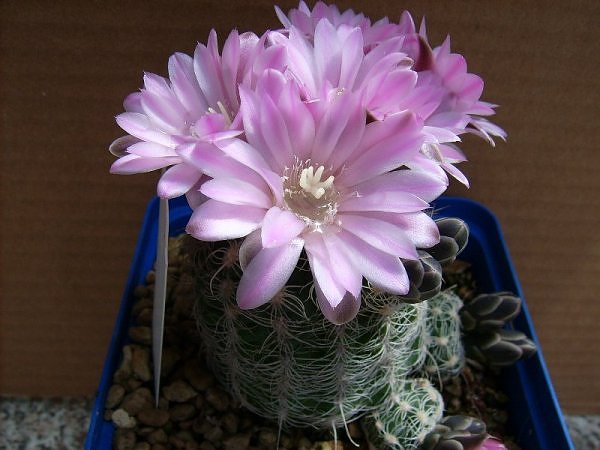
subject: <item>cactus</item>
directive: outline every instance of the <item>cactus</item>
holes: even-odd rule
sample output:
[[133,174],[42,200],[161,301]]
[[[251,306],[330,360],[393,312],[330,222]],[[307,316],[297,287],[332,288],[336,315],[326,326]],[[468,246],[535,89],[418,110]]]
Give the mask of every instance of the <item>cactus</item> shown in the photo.
[[[238,258],[240,241],[234,240],[210,243],[188,238],[185,244],[189,263],[195,272],[197,296],[195,314],[211,366],[223,384],[246,408],[285,427],[312,427],[337,429],[362,416],[372,441],[383,447],[402,449],[415,448],[442,417],[443,401],[438,391],[425,377],[447,376],[457,373],[463,363],[458,311],[463,303],[450,291],[438,295],[441,286],[441,265],[428,252],[420,251],[420,259],[406,265],[412,287],[406,297],[384,293],[365,281],[363,287],[362,304],[355,319],[338,326],[325,319],[319,307],[307,259],[303,254],[287,285],[267,304],[251,310],[239,309],[236,300],[236,291],[242,272]],[[431,365],[435,374],[426,371]]]
[[463,305],[462,300],[451,290],[446,290],[428,301],[428,309],[426,322],[427,342],[427,354],[423,368],[424,376],[435,381],[437,376],[441,381],[458,375],[464,366],[465,360],[461,336],[461,323],[459,312]]

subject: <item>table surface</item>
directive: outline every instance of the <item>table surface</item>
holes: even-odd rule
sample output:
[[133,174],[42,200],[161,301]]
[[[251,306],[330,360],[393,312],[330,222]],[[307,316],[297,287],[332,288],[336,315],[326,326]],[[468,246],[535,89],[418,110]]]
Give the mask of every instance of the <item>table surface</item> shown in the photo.
[[[0,421],[2,432],[0,436],[0,450],[8,449],[31,450],[54,450],[59,448],[63,450],[80,450],[83,446],[89,422],[89,418],[93,400],[91,397],[71,397],[46,399],[22,397],[0,397]],[[600,450],[600,415],[584,415],[580,416],[569,415],[565,416],[576,450]]]

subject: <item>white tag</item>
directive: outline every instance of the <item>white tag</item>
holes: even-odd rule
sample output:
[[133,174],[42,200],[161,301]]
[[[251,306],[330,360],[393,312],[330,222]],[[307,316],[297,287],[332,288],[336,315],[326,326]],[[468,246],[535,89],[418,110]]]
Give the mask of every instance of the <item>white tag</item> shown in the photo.
[[157,253],[155,267],[155,279],[153,309],[152,334],[152,347],[154,370],[155,403],[157,408],[159,401],[162,353],[164,330],[164,323],[166,296],[168,257],[169,221],[169,208],[167,199],[160,199],[157,242]]

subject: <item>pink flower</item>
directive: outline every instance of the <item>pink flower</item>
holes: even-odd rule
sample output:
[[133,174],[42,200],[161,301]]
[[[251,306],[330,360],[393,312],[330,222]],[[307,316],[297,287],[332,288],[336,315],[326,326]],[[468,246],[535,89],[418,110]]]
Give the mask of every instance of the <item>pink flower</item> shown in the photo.
[[426,102],[419,107],[419,113],[433,137],[410,167],[420,167],[430,171],[435,163],[468,187],[468,180],[453,164],[467,160],[458,146],[451,144],[456,141],[452,135],[444,136],[448,132],[458,135],[468,132],[481,136],[494,146],[493,135],[505,139],[507,133],[483,117],[494,114],[495,105],[480,100],[484,84],[479,76],[467,72],[467,63],[462,55],[450,52],[450,37],[446,39],[442,45],[432,50],[428,42],[424,20],[418,33],[409,12],[404,12],[400,22],[400,31],[406,35],[402,49],[415,61],[414,69],[418,71],[418,81],[415,91],[420,99],[427,98]]
[[430,247],[439,241],[437,226],[423,210],[446,189],[446,181],[426,173],[399,169],[419,151],[424,139],[421,121],[410,112],[398,113],[369,124],[359,96],[347,90],[334,89],[327,93],[316,110],[303,100],[301,90],[296,83],[277,71],[269,70],[264,73],[254,90],[241,86],[241,110],[246,140],[234,139],[219,143],[224,155],[208,152],[197,145],[188,145],[184,158],[213,178],[202,185],[201,192],[210,199],[196,208],[186,230],[200,240],[219,240],[246,237],[239,252],[243,273],[237,293],[238,305],[243,308],[254,308],[266,303],[282,289],[296,266],[302,250],[306,252],[313,276],[319,305],[326,318],[335,323],[344,323],[353,318],[359,310],[363,277],[380,289],[395,294],[406,294],[409,288],[408,277],[400,258],[417,259],[417,247]]
[[126,174],[146,172],[171,166],[162,176],[158,184],[158,195],[164,198],[172,198],[187,193],[195,196],[195,189],[203,174],[202,168],[186,164],[179,154],[180,146],[193,142],[203,146],[208,151],[218,151],[215,144],[222,140],[239,135],[242,131],[238,117],[239,107],[238,84],[251,84],[263,68],[276,67],[281,64],[283,54],[281,49],[274,47],[265,50],[264,41],[252,33],[239,34],[234,30],[225,41],[222,55],[219,54],[216,31],[212,30],[209,36],[207,45],[198,44],[193,57],[178,52],[169,59],[169,79],[152,74],[144,74],[144,89],[128,96],[124,102],[125,112],[116,117],[117,123],[129,134],[116,140],[111,146],[111,151],[121,157],[112,164],[111,173]]
[[[291,55],[290,72],[299,76],[306,84],[307,97],[317,97],[320,86],[348,88],[365,93],[364,103],[373,117],[380,120],[387,114],[408,110],[418,115],[424,122],[427,139],[421,153],[409,164],[414,170],[436,171],[442,177],[447,172],[467,186],[469,182],[455,164],[466,160],[465,154],[453,143],[460,140],[458,136],[466,132],[478,135],[494,146],[494,135],[505,140],[505,132],[483,116],[494,115],[494,105],[480,100],[484,82],[478,76],[467,72],[466,61],[462,55],[451,53],[449,38],[440,46],[432,50],[428,42],[424,21],[418,33],[409,13],[405,11],[398,24],[390,23],[386,17],[372,24],[368,18],[351,10],[340,12],[336,6],[318,2],[312,10],[302,1],[299,7],[291,10],[287,17],[276,7],[277,14],[285,29],[280,33],[288,36],[287,52]],[[359,68],[370,76],[348,82],[348,77],[339,77],[339,65]],[[322,72],[311,67],[319,64],[319,55],[325,59],[320,63],[329,71],[325,78]],[[351,40],[352,33],[362,37],[362,41]],[[304,76],[303,72],[310,72],[314,77]],[[414,78],[410,82],[408,77],[411,73]],[[282,42],[281,38],[274,37],[275,41]],[[411,68],[404,67],[408,60]],[[356,51],[362,45],[362,51]]]
[[285,48],[287,56],[285,76],[295,80],[300,87],[303,98],[313,100],[322,98],[330,91],[335,88],[345,89],[358,94],[362,104],[368,111],[371,117],[379,120],[390,114],[411,109],[413,91],[417,82],[417,73],[410,69],[412,62],[401,50],[402,38],[397,36],[379,44],[369,51],[365,51],[365,37],[361,28],[342,23],[335,27],[326,17],[314,23],[314,35],[306,36],[299,29],[292,27],[284,32],[273,32],[269,34],[269,41]]
[[478,448],[478,450],[507,450],[503,443],[498,439],[490,436],[491,437],[486,438],[484,442]]
[[304,1],[300,1],[298,8],[290,10],[287,16],[283,13],[279,7],[275,7],[277,15],[283,25],[287,29],[295,28],[306,36],[310,37],[314,35],[318,23],[321,19],[325,19],[335,27],[346,26],[352,28],[360,28],[362,34],[364,38],[364,45],[367,50],[377,43],[393,37],[397,37],[396,24],[389,23],[387,17],[380,20],[372,24],[370,19],[366,17],[361,13],[357,14],[352,10],[347,10],[341,13],[336,5],[328,5],[320,1],[316,3],[312,11],[310,9]]

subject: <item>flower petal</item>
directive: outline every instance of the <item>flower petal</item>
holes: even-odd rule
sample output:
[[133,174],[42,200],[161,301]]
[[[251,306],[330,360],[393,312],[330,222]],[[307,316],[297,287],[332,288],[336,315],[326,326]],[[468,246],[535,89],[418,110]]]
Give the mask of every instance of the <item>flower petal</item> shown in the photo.
[[188,55],[181,53],[175,53],[169,58],[168,67],[169,77],[171,81],[173,91],[181,103],[190,114],[194,117],[199,117],[208,110],[208,105],[195,76],[193,64],[193,59]]
[[142,141],[134,143],[128,147],[128,153],[137,155],[137,156],[150,158],[169,157],[174,157],[178,156],[173,148],[151,142]]
[[341,201],[337,212],[378,211],[401,213],[421,211],[429,206],[427,202],[410,193],[400,192],[385,192],[375,193],[363,196],[359,193],[349,195]]
[[346,171],[341,174],[339,181],[348,186],[353,185],[398,168],[411,159],[419,150],[423,141],[424,137],[420,131],[421,129],[412,114],[402,114],[405,120],[400,132],[385,138],[369,148],[365,148],[364,145],[360,145],[361,151],[357,152],[358,156],[351,164]]
[[396,193],[400,195],[407,193],[412,194],[427,202],[433,201],[445,191],[448,185],[448,180],[426,172],[422,172],[415,170],[400,170],[381,175],[356,186],[353,188],[362,196],[389,193]]
[[215,241],[240,238],[245,236],[258,228],[266,212],[265,209],[248,206],[233,205],[210,199],[195,209],[186,227],[186,232],[198,239],[208,241]]
[[262,244],[261,233],[261,229],[257,229],[251,233],[245,238],[240,247],[239,254],[239,260],[242,271],[245,271],[247,266],[263,247]]
[[109,148],[109,152],[115,156],[120,157],[127,155],[128,153],[127,149],[132,145],[141,141],[137,138],[130,135],[126,135],[120,137],[116,139],[110,144]]
[[361,296],[356,297],[349,292],[346,292],[340,302],[334,308],[325,296],[319,285],[315,281],[315,288],[317,296],[317,301],[320,309],[326,319],[336,325],[342,325],[354,319],[358,313],[361,303]]
[[307,225],[293,213],[274,206],[268,210],[264,218],[262,228],[262,244],[264,248],[270,248],[279,246],[287,243],[299,235]]
[[273,201],[268,193],[268,189],[264,183],[258,185],[241,180],[237,178],[215,178],[201,185],[200,191],[207,196],[217,201],[233,205],[247,205],[266,209],[272,207]]
[[257,253],[245,269],[237,290],[237,301],[240,308],[249,309],[263,305],[274,297],[285,285],[295,268],[303,248],[303,240],[297,237],[287,244],[272,248],[264,248]]
[[157,187],[157,193],[160,198],[174,198],[183,195],[193,187],[198,181],[203,174],[195,167],[184,164],[178,164],[168,169],[160,178]]
[[173,147],[173,142],[171,136],[156,129],[145,114],[134,112],[126,112],[116,116],[117,124],[124,130],[131,135],[136,137],[141,140],[153,142],[167,146]]
[[331,238],[338,240],[338,245],[343,248],[354,267],[359,272],[376,287],[393,294],[402,295],[406,294],[410,288],[408,277],[405,269],[399,258],[385,253],[371,246],[361,239],[348,232],[343,230]]
[[124,156],[113,162],[110,169],[110,173],[124,175],[140,173],[145,173],[179,163],[181,162],[181,158],[177,157],[161,157],[151,158],[136,156],[138,155],[129,154]]
[[402,229],[388,222],[373,218],[358,215],[340,214],[339,217],[341,227],[368,243],[370,245],[386,253],[406,259],[418,259],[417,251],[413,243],[405,234]]

